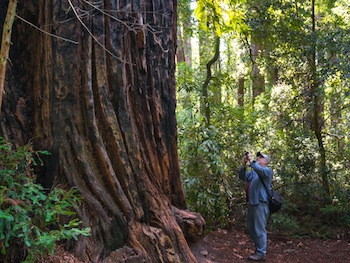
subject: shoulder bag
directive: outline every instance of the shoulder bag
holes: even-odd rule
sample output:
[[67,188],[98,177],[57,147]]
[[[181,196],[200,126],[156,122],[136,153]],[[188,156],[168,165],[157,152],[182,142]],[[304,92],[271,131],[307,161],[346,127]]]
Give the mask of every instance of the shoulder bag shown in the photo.
[[275,191],[271,188],[272,189],[268,189],[263,179],[258,175],[260,180],[264,186],[268,195],[269,203],[269,209],[271,214],[276,212],[280,210],[282,206],[283,201],[282,198],[279,193]]

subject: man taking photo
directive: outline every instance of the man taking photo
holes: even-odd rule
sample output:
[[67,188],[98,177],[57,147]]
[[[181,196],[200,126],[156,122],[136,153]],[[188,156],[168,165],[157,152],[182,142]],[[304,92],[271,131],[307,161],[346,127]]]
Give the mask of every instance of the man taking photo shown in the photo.
[[[269,156],[258,151],[256,160],[254,161],[251,153],[247,151],[242,160],[242,165],[239,171],[239,178],[247,183],[246,193],[247,197],[247,203],[248,207],[247,212],[247,229],[255,245],[255,253],[251,255],[247,259],[254,261],[265,261],[267,246],[267,237],[266,226],[269,213],[268,195],[264,186],[261,180],[264,180],[266,186],[270,189],[272,180],[273,173],[270,167],[268,167],[270,160]],[[251,169],[247,172],[247,163],[250,162]]]

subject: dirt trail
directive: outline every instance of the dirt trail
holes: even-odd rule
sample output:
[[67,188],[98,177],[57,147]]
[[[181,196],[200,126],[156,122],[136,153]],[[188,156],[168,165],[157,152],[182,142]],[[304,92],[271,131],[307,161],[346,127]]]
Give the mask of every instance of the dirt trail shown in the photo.
[[[291,238],[290,239],[276,235],[272,233],[268,233],[268,250],[266,262],[277,263],[341,263],[350,262],[350,243],[343,240],[327,240],[300,238],[297,239]],[[218,230],[210,233],[201,240],[195,244],[191,245],[191,250],[197,258],[199,263],[221,263],[248,262],[247,257],[253,252],[253,243],[245,233],[234,231]]]
[[[350,243],[343,240],[327,240],[299,238],[297,239],[289,239],[272,233],[268,233],[268,252],[266,262],[275,263],[345,263],[350,262]],[[238,231],[217,230],[208,234],[200,241],[190,246],[193,253],[196,257],[199,263],[230,263],[251,262],[246,259],[253,251],[253,244],[250,240],[247,234]],[[59,247],[55,254],[40,263],[84,263],[76,258],[71,254],[63,250],[63,247]]]

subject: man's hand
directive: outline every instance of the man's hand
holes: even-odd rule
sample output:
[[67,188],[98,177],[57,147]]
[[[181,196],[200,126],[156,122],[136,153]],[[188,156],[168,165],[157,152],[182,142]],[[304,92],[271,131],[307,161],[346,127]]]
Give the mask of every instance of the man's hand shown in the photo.
[[247,155],[245,155],[242,159],[242,167],[245,167],[248,160],[247,157]]
[[252,158],[252,154],[249,152],[245,154],[242,159],[242,167],[246,167],[246,163],[248,162],[252,162],[250,161]]
[[247,158],[247,162],[248,160],[251,164],[253,160],[252,154],[250,152],[246,155]]

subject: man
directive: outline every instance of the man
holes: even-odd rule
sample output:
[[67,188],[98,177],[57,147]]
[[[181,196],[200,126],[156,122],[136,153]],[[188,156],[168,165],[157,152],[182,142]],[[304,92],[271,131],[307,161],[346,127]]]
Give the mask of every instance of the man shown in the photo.
[[[247,182],[247,189],[246,189],[248,209],[247,214],[247,226],[250,236],[255,244],[255,253],[249,256],[248,259],[254,261],[265,261],[267,245],[267,238],[266,225],[269,213],[268,196],[265,188],[261,180],[263,180],[269,189],[271,186],[273,172],[268,166],[270,160],[269,156],[258,151],[256,160],[253,161],[252,154],[248,152],[242,159],[242,165],[239,171],[239,178]],[[251,167],[251,171],[246,171],[247,162],[249,162]]]

